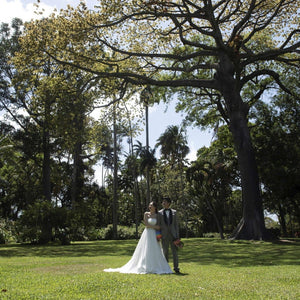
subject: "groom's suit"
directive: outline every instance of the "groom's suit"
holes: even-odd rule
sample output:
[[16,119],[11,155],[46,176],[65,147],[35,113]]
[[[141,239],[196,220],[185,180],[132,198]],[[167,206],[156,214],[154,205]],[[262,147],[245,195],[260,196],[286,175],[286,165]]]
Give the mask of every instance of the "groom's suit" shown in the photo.
[[164,254],[164,255],[168,262],[169,247],[171,244],[171,248],[173,257],[173,264],[175,272],[179,271],[178,264],[178,257],[177,248],[174,244],[173,241],[178,238],[179,238],[179,224],[176,210],[172,209],[169,209],[169,217],[166,215],[168,215],[165,209],[163,209],[159,211],[158,216],[158,224],[160,228],[162,235],[162,246]]

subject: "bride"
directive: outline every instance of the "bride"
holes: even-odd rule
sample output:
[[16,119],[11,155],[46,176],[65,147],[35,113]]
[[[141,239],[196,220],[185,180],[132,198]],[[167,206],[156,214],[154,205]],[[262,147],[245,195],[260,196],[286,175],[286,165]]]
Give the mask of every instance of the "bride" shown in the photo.
[[145,274],[149,273],[160,274],[171,274],[172,272],[170,267],[163,254],[160,244],[156,238],[156,229],[160,229],[157,223],[157,207],[156,203],[152,202],[149,205],[149,212],[145,212],[144,217],[144,222],[146,227],[142,234],[131,259],[123,266],[119,268],[115,269],[104,269],[105,272],[115,272],[126,273]]

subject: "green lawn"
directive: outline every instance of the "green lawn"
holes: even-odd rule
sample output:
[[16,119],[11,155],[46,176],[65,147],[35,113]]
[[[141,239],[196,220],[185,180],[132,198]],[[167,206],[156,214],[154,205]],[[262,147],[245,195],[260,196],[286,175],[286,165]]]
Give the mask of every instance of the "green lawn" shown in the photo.
[[180,266],[183,275],[144,275],[109,273],[102,272],[104,268],[121,266],[127,262],[132,254],[136,244],[136,240],[124,241],[111,241],[79,242],[66,246],[0,245],[0,299],[152,299],[267,299],[300,299],[300,240],[274,242],[236,241],[209,239],[186,239],[184,248],[179,252]]

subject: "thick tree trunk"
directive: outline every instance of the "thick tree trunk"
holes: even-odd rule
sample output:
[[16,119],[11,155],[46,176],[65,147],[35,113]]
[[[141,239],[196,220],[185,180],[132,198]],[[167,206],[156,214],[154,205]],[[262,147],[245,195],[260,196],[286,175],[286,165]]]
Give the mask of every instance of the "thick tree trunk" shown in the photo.
[[237,81],[235,77],[235,67],[233,63],[227,55],[223,53],[220,58],[219,68],[216,75],[216,79],[226,104],[226,109],[229,119],[229,128],[233,136],[235,148],[237,153],[239,167],[241,179],[243,210],[243,216],[241,221],[233,234],[233,238],[238,239],[253,239],[258,240],[267,238],[266,234],[263,211],[262,200],[259,187],[259,180],[256,162],[248,125],[248,106],[242,100],[240,94],[240,89]]
[[234,138],[235,147],[237,152],[240,173],[241,175],[242,196],[243,208],[243,216],[242,220],[237,228],[233,237],[237,239],[253,239],[258,240],[267,238],[266,234],[263,211],[262,200],[259,187],[259,181],[257,167],[251,142],[249,130],[247,126],[247,119],[240,116],[238,117],[234,116],[231,120],[231,124],[230,128]]

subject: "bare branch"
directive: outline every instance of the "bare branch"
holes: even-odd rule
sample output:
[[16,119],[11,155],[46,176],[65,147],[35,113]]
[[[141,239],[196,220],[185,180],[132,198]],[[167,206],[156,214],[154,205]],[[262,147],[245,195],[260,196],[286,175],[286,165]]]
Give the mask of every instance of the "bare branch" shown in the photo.
[[233,40],[233,39],[244,26],[245,24],[249,19],[252,13],[255,8],[256,2],[255,0],[252,0],[250,4],[249,8],[246,14],[245,15],[237,25],[235,25],[230,38],[229,40]]
[[[263,24],[257,27],[254,26],[254,28],[250,34],[249,34],[245,40],[245,43],[247,43],[254,35],[256,33],[260,31],[261,31],[267,27],[278,14],[279,11],[283,4],[286,4],[287,1],[285,0],[280,0],[280,2],[278,3],[276,8],[272,15],[267,19],[265,17],[264,20]],[[255,0],[254,2],[256,2]],[[260,17],[262,17],[261,15]],[[252,1],[253,3],[253,0]]]
[[267,75],[273,78],[277,84],[278,84],[281,89],[289,94],[292,94],[292,92],[281,82],[280,77],[278,73],[274,71],[266,69],[261,69],[263,70],[258,70],[253,72],[249,75],[244,77],[241,81],[241,86],[245,85],[246,83],[255,78],[261,76]]
[[[176,59],[180,61],[188,60],[196,57],[203,56],[215,56],[216,52],[215,51],[211,51],[201,50],[187,55],[181,56],[177,54],[173,54],[153,53],[131,52],[131,51],[122,50],[112,45],[106,41],[102,39],[98,39],[99,41],[112,50],[116,52],[124,55],[128,55],[128,57],[140,57],[159,58]],[[211,50],[214,48],[210,47],[207,47],[207,49]],[[199,44],[193,44],[194,46],[197,45],[199,46]],[[192,46],[192,43],[188,43],[191,44]]]
[[[275,60],[283,60],[284,59],[279,57],[285,54],[299,51],[298,49],[300,46],[300,41],[287,48],[274,49],[263,52],[256,55],[254,54],[250,55],[246,55],[244,56],[249,58],[245,60],[241,63],[241,67],[245,67],[245,66],[253,63],[258,61]],[[296,61],[300,62],[300,58],[296,59],[285,59],[288,61],[292,61],[296,62]],[[244,58],[243,54],[241,54],[241,58]]]
[[[297,30],[292,31],[289,35],[286,40],[280,47],[280,49],[284,49],[284,48],[289,42],[296,33],[300,33],[300,29],[295,29]],[[299,47],[299,42],[298,45]],[[296,47],[297,49],[297,46]]]
[[59,63],[83,70],[84,71],[89,72],[103,78],[114,78],[125,79],[126,81],[136,85],[137,84],[142,84],[140,85],[148,84],[156,86],[184,87],[188,86],[201,88],[203,87],[217,89],[217,84],[215,80],[210,80],[188,79],[166,80],[156,80],[145,75],[138,74],[129,72],[105,72],[97,71],[87,67],[79,65],[75,63],[67,62],[59,59],[47,51],[44,52]]

